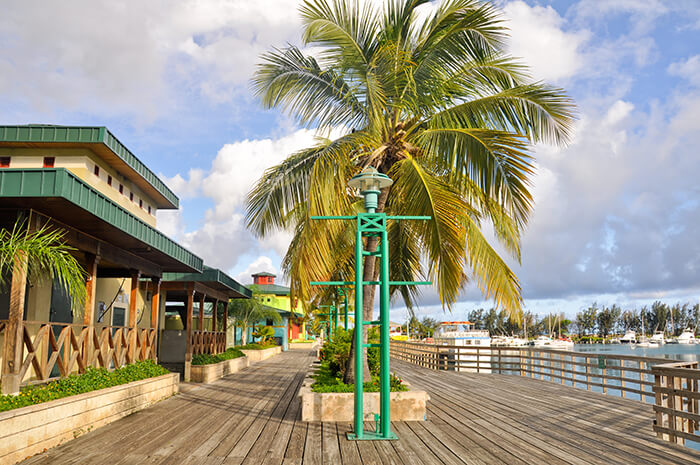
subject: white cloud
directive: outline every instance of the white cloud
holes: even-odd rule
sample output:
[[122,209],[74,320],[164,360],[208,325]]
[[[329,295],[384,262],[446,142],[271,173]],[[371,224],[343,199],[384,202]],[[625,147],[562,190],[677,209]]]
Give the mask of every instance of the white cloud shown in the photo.
[[248,139],[224,145],[219,151],[208,170],[190,170],[187,176],[177,175],[168,179],[168,183],[178,195],[206,197],[213,202],[214,206],[206,211],[201,226],[185,234],[181,218],[178,214],[158,213],[159,228],[178,237],[183,244],[201,256],[206,263],[227,270],[239,266],[239,258],[255,252],[275,252],[280,257],[285,254],[292,237],[291,231],[276,231],[263,238],[257,238],[245,227],[244,208],[246,195],[263,174],[266,169],[279,163],[294,152],[314,144],[315,134],[312,130],[300,129],[280,137],[252,140]]
[[262,2],[234,0],[172,1],[167,0],[114,2],[103,0],[89,2],[89,9],[83,1],[44,2],[36,0],[6,3],[0,18],[0,39],[4,45],[0,50],[0,97],[20,98],[29,102],[36,111],[66,110],[112,115],[126,114],[147,122],[174,109],[183,89],[193,89],[218,101],[227,101],[244,90],[259,54],[272,46],[299,40],[298,0],[266,0]]
[[314,131],[301,129],[277,139],[246,140],[224,145],[219,151],[213,162],[210,170],[203,181],[202,193],[215,202],[214,218],[218,220],[228,217],[235,211],[241,209],[247,194],[266,169],[279,163],[292,153],[314,144]]
[[241,283],[252,283],[252,274],[263,272],[269,272],[277,275],[277,271],[270,258],[266,256],[259,256],[258,258],[248,265],[246,269],[242,272],[235,276],[236,280]]
[[522,1],[518,0],[505,4],[504,11],[509,21],[508,25],[511,30],[511,38],[509,48],[511,54],[520,58],[531,67],[535,78],[553,81],[560,81],[574,76],[584,65],[584,60],[580,50],[587,41],[590,34],[585,30],[570,32],[563,30],[566,22],[551,6],[544,7],[536,6],[531,7]]
[[687,79],[692,84],[700,87],[700,55],[695,55],[690,57],[686,60],[673,63],[669,66],[667,70],[669,74]]

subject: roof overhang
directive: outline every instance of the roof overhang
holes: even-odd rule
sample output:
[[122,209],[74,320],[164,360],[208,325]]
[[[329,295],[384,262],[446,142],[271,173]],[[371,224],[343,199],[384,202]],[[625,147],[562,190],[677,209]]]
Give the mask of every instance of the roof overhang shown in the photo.
[[95,238],[110,244],[158,265],[163,271],[188,272],[198,272],[202,270],[203,264],[202,259],[133,215],[62,167],[51,169],[0,169],[0,197],[4,208],[32,209]]
[[119,141],[106,127],[85,127],[38,125],[18,125],[16,126],[0,126],[0,145],[7,147],[18,147],[41,148],[47,147],[68,148],[74,147],[90,149],[111,166],[125,176],[153,199],[158,209],[177,209],[179,204],[177,196],[166,186],[164,182]]
[[192,283],[192,289],[201,294],[206,294],[206,290],[201,287],[204,286],[217,293],[218,296],[226,296],[226,299],[233,298],[252,298],[252,291],[235,280],[222,271],[204,265],[201,273],[163,273],[162,284],[167,289],[190,289],[177,284]]

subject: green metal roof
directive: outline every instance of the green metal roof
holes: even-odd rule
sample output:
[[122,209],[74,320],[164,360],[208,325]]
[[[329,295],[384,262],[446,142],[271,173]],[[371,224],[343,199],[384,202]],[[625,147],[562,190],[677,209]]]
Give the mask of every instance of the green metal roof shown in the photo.
[[127,211],[64,168],[37,168],[33,169],[0,169],[0,198],[62,198],[145,244],[196,271],[202,270],[203,264],[201,259],[157,230]]
[[178,208],[179,201],[176,195],[148,168],[105,127],[60,126],[52,125],[14,125],[12,126],[0,126],[0,142],[15,143],[85,144],[100,144],[104,146],[130,168],[140,175],[167,203],[159,202],[159,208]]
[[204,265],[202,273],[164,273],[162,279],[164,281],[196,282],[211,283],[217,283],[248,298],[252,297],[253,293],[250,289],[242,285],[222,271],[218,269],[212,268]]
[[276,275],[268,272],[260,272],[258,273],[252,274],[253,277],[261,277],[259,276],[268,277],[276,277]]
[[281,286],[276,284],[255,284],[256,289],[255,293],[265,294],[286,295],[290,295],[290,288],[285,286]]

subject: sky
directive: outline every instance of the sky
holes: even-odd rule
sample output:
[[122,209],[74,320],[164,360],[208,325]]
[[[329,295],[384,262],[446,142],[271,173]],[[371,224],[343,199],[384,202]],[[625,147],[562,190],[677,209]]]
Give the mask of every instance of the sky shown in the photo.
[[[594,301],[604,305],[640,306],[656,300],[699,302],[700,286],[700,0],[498,0],[512,34],[508,52],[530,65],[534,78],[565,88],[578,104],[578,119],[572,143],[564,148],[541,145],[532,148],[538,170],[533,182],[535,209],[523,239],[521,263],[510,262],[521,282],[526,309],[535,313],[564,312],[570,316]],[[261,240],[246,230],[243,211],[246,193],[266,168],[313,142],[314,130],[300,128],[281,112],[262,109],[250,90],[249,80],[262,53],[274,47],[300,43],[299,0],[77,1],[0,0],[0,124],[105,125],[176,192],[182,202],[179,211],[158,211],[158,228],[206,260],[246,284],[254,271],[278,272],[291,235],[283,230]],[[475,287],[467,287],[450,315],[444,313],[434,290],[425,288],[417,315],[449,319],[460,318],[475,307],[489,307]],[[406,314],[400,302],[393,303],[392,318],[401,320]]]

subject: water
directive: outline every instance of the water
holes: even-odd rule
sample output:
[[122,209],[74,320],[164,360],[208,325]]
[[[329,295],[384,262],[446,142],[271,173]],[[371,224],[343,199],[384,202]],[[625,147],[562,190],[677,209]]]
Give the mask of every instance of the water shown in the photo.
[[679,344],[669,344],[661,345],[657,348],[647,348],[637,347],[627,344],[576,344],[573,351],[580,352],[587,352],[609,354],[631,355],[638,356],[656,358],[667,358],[680,361],[700,361],[700,344],[691,345]]

